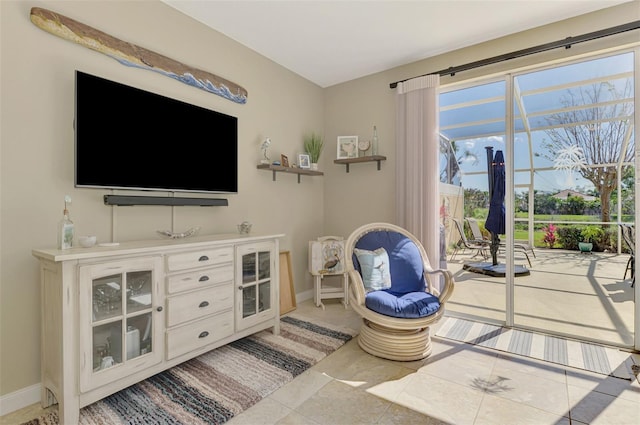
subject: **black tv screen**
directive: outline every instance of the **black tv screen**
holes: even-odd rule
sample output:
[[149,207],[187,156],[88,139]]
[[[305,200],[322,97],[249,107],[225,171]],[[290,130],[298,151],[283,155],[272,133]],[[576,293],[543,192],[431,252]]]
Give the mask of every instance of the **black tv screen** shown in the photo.
[[232,116],[163,96],[82,72],[75,71],[75,187],[211,193],[238,193],[238,141],[237,118]]

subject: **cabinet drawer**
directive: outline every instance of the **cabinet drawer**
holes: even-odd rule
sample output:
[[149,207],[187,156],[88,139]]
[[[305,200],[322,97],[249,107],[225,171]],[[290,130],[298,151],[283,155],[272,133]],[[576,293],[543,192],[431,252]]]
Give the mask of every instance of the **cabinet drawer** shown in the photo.
[[183,270],[191,268],[202,267],[210,265],[219,264],[227,262],[232,263],[233,259],[233,247],[222,247],[224,248],[206,249],[176,254],[171,254],[167,256],[167,270],[172,271]]
[[169,297],[167,301],[167,326],[169,327],[180,324],[187,321],[196,319],[228,309],[233,309],[233,286],[230,282],[229,284],[215,286],[205,289]]
[[233,282],[233,265],[230,263],[215,267],[193,272],[179,274],[167,277],[167,290],[170,294],[207,287],[213,284],[217,284],[225,282]]
[[233,311],[228,311],[167,331],[167,358],[168,360],[191,351],[215,342],[220,339],[227,337],[233,334]]

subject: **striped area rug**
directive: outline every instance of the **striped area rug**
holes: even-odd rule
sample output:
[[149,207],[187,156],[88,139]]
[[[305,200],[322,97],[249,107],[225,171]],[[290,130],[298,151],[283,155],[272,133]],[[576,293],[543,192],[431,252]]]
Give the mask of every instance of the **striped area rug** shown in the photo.
[[507,328],[495,325],[448,317],[436,332],[437,336],[489,348],[590,371],[601,374],[614,376],[623,379],[632,380],[634,375],[632,371],[633,360],[630,354],[617,349],[595,344],[582,342],[533,332]]
[[[290,315],[281,318],[280,335],[273,335],[271,330],[263,331],[211,351],[127,388],[104,399],[81,409],[79,423],[85,425],[132,424],[186,424],[190,425],[209,424],[223,424],[264,398],[309,368],[353,338],[355,331]],[[57,411],[54,411],[22,425],[58,425]]]

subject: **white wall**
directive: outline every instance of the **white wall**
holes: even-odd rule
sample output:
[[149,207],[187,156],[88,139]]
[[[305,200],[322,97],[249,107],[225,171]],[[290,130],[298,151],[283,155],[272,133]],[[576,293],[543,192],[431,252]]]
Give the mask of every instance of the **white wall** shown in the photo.
[[[323,234],[323,181],[321,177],[304,177],[299,185],[294,175],[280,174],[274,183],[270,173],[256,168],[261,156],[260,145],[266,135],[272,138],[271,157],[284,153],[293,158],[302,151],[304,133],[323,130],[323,92],[319,87],[220,34],[209,29],[160,2],[140,1],[82,1],[32,2],[3,0],[0,4],[1,24],[1,214],[0,395],[5,395],[40,382],[39,361],[40,304],[38,263],[31,253],[32,248],[54,247],[56,240],[56,226],[61,217],[66,193],[72,197],[70,212],[78,234],[96,234],[99,241],[110,241],[113,208],[104,205],[102,198],[109,191],[73,188],[73,150],[74,70],[78,69],[238,117],[239,129],[239,194],[227,196],[229,207],[178,207],[154,206],[116,207],[114,232],[116,241],[157,238],[156,230],[171,229],[173,213],[177,232],[197,225],[202,227],[201,234],[236,232],[236,224],[246,220],[252,222],[254,233],[285,233],[280,248],[292,251],[292,262],[296,292],[309,291],[312,286],[307,270],[307,242]],[[248,90],[248,103],[241,105],[150,71],[127,67],[104,55],[50,34],[30,23],[30,9],[35,6],[51,10],[124,40],[236,82]],[[225,158],[212,158],[212,166],[224,166]],[[160,142],[157,149],[171,149],[170,145]],[[175,157],[167,151],[172,160],[189,160]]]
[[[418,76],[496,56],[624,24],[640,19],[640,0],[599,11],[451,52],[325,89],[325,134],[335,144],[335,137],[341,135],[355,135],[371,139],[373,125],[377,125],[380,142],[380,153],[388,158],[383,162],[381,171],[377,171],[373,164],[352,164],[350,174],[340,173],[332,172],[325,176],[325,231],[329,234],[344,234],[360,225],[373,221],[395,221],[394,194],[395,188],[395,89],[390,89],[390,83]],[[575,45],[568,49],[562,48],[459,73],[454,76],[444,75],[440,80],[442,86],[542,63],[564,60],[569,58],[640,42],[640,29],[610,37]]]

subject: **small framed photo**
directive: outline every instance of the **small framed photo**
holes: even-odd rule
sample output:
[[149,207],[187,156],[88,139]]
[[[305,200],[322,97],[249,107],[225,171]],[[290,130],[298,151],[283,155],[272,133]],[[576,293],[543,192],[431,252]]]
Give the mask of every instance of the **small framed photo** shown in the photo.
[[281,155],[281,166],[286,167],[290,167],[288,157],[286,155],[282,154]]
[[304,169],[310,169],[311,165],[310,164],[310,156],[307,154],[299,154],[298,157],[298,164],[299,168]]
[[337,159],[358,158],[358,136],[338,136],[337,141]]

